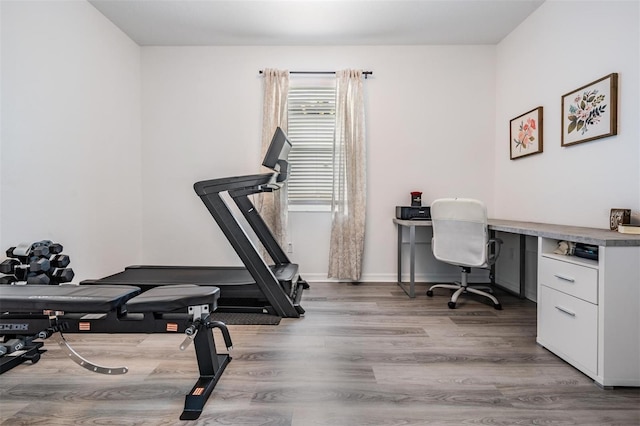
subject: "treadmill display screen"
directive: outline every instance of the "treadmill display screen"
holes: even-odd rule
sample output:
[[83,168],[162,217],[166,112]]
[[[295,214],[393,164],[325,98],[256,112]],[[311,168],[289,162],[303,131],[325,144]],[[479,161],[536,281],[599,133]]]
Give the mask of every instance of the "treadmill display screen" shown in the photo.
[[279,127],[277,127],[268,149],[265,155],[262,165],[273,170],[286,173],[288,162],[287,164],[288,155],[292,146],[283,130]]

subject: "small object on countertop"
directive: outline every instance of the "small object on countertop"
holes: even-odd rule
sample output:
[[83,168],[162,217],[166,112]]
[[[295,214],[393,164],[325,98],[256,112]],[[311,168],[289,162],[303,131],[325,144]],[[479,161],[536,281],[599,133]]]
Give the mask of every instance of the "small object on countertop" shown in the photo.
[[640,225],[623,224],[619,224],[621,225],[618,225],[618,232],[628,234],[636,234],[640,235]]
[[412,193],[411,191],[411,206],[421,206],[422,204],[421,195],[422,197],[422,192],[417,191],[413,191]]

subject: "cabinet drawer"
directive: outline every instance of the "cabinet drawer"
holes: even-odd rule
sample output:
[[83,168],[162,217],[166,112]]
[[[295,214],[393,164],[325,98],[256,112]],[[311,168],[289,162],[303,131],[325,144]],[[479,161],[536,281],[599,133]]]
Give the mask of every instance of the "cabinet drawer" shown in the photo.
[[538,328],[538,341],[547,348],[578,368],[589,372],[593,374],[597,374],[598,310],[597,306],[545,286],[540,286],[541,293],[539,303]]
[[598,292],[598,270],[591,268],[541,256],[539,267],[539,275],[538,279],[541,284],[550,287],[592,303],[597,304],[598,300],[597,296]]

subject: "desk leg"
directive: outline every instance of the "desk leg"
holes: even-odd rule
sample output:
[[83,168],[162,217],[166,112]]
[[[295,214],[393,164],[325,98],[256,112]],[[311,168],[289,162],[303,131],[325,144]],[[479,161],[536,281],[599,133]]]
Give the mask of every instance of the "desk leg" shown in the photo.
[[[493,286],[496,284],[495,279],[496,270],[495,263],[493,263],[490,267],[489,271],[491,272],[489,273],[490,279],[490,285]],[[496,237],[495,231],[490,229],[489,232],[489,238],[491,239],[495,239]],[[493,244],[489,247],[491,247],[491,254],[495,254],[495,244]]]
[[409,225],[409,231],[410,239],[409,237],[410,253],[410,275],[409,290],[406,289],[402,282],[402,247],[403,243],[402,234],[402,226],[397,224],[398,235],[397,246],[398,244],[397,273],[397,283],[404,292],[411,298],[415,298],[415,225]]
[[525,297],[525,292],[526,270],[526,237],[524,234],[520,234],[519,239],[520,262],[519,263],[519,298],[524,299]]
[[415,295],[415,231],[415,226],[411,225],[409,230],[410,234],[410,286],[409,297],[414,299]]
[[[525,298],[526,270],[526,235],[520,233],[519,238],[519,287],[518,296],[521,300]],[[490,273],[491,285],[495,285],[495,263],[490,268]],[[495,231],[490,230],[490,238],[495,238]],[[512,293],[515,293],[511,290],[506,290]]]
[[402,226],[398,224],[397,227],[397,282],[400,283],[402,282],[402,230]]

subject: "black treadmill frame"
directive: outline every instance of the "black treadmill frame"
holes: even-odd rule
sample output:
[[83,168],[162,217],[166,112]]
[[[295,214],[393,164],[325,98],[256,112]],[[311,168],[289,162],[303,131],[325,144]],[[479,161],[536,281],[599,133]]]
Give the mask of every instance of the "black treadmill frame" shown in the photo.
[[194,189],[205,205],[244,264],[259,288],[273,308],[276,314],[282,317],[299,317],[305,312],[299,303],[303,291],[309,285],[297,275],[292,282],[293,287],[288,294],[258,251],[255,246],[233,214],[221,194],[227,192],[239,209],[277,267],[293,265],[279,244],[251,201],[248,196],[259,193],[272,191],[279,188],[273,186],[278,172],[272,173],[238,176],[201,181],[194,184]]

